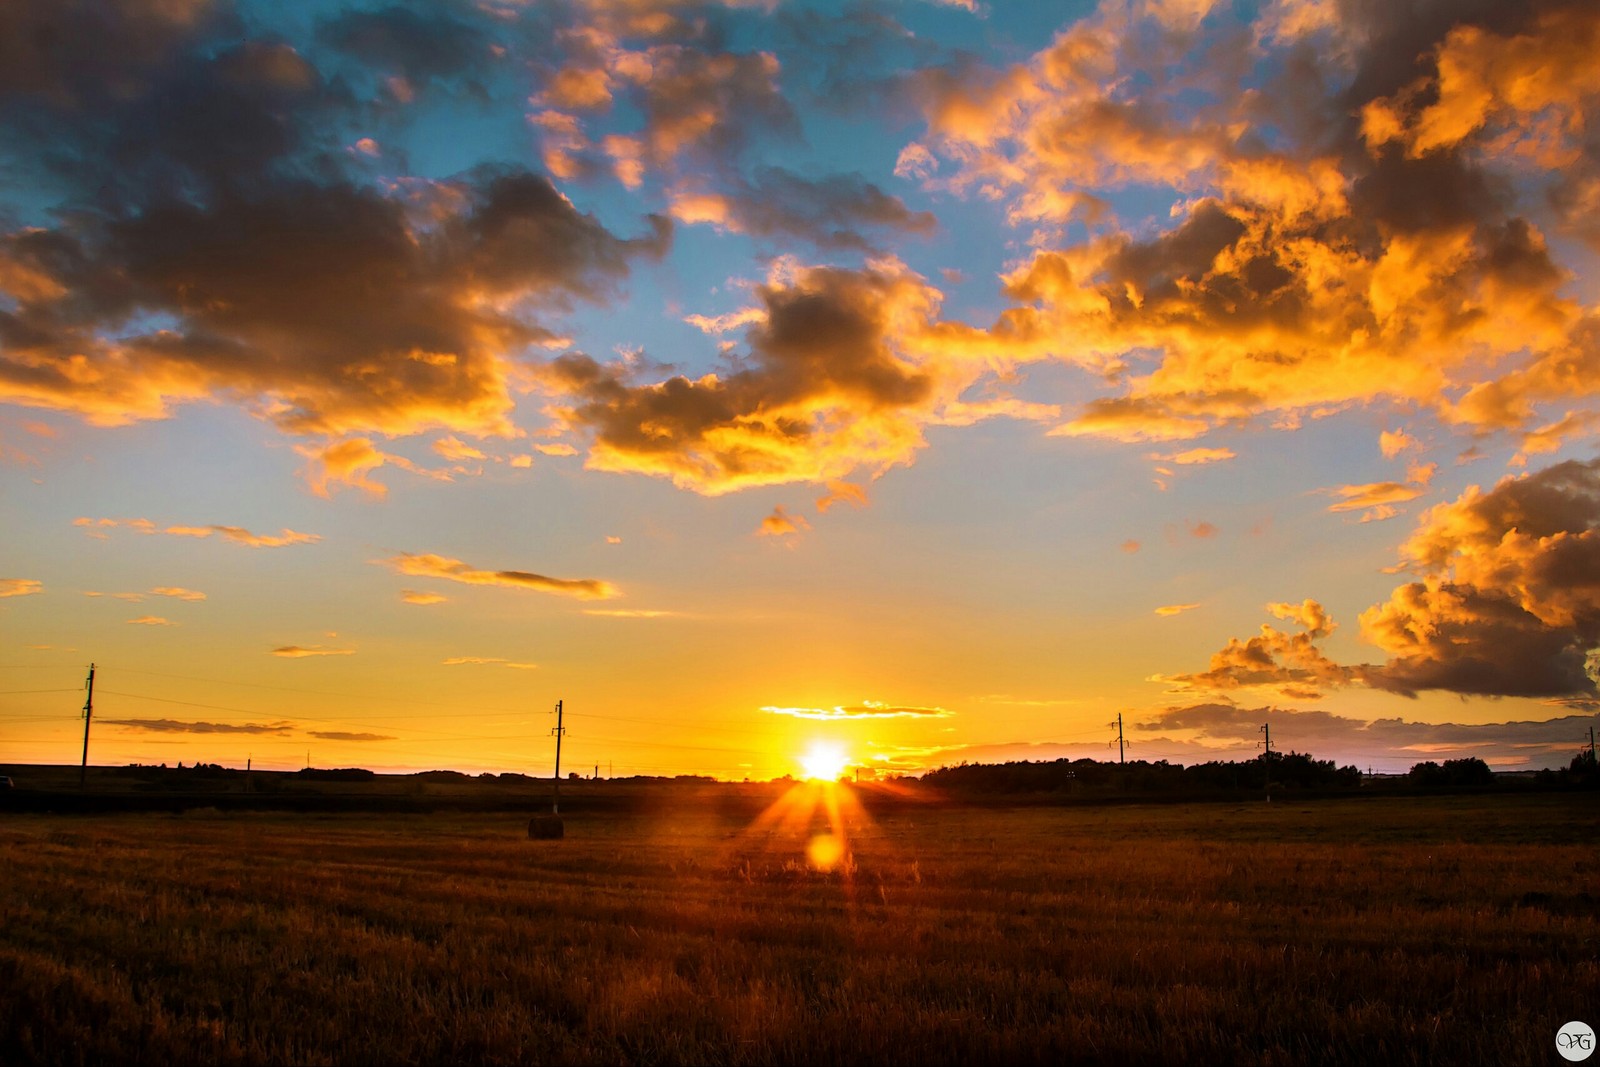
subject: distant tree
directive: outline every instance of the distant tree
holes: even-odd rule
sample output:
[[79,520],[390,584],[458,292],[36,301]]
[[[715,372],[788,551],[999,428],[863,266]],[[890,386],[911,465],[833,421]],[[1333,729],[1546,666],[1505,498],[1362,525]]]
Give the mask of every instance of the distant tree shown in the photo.
[[1597,764],[1594,753],[1589,748],[1584,748],[1574,755],[1567,769],[1567,777],[1580,785],[1587,787],[1600,786],[1600,768]]
[[1447,760],[1442,765],[1429,760],[1413,765],[1407,777],[1415,784],[1430,788],[1471,786],[1485,786],[1493,783],[1493,772],[1482,759],[1475,757]]

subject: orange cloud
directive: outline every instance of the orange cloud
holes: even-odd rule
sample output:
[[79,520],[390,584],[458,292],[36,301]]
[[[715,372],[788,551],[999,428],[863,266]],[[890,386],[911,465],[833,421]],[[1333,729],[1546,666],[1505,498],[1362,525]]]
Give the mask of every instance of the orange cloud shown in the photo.
[[[542,176],[502,169],[447,182],[410,181],[389,192],[368,186],[260,181],[251,195],[220,198],[204,206],[173,201],[118,220],[85,213],[47,229],[0,234],[0,291],[14,306],[15,329],[0,361],[0,401],[75,412],[102,426],[165,417],[175,405],[205,399],[235,400],[288,432],[339,436],[364,430],[399,436],[436,428],[480,434],[512,434],[509,352],[552,336],[530,316],[555,302],[605,297],[636,255],[659,255],[669,239],[670,225],[659,219],[645,238],[623,241],[579,211]],[[128,310],[111,293],[135,292],[142,311],[172,322],[131,336],[123,330]]]
[[34,595],[41,593],[44,587],[40,580],[19,578],[2,578],[0,582],[0,598]]
[[205,593],[180,587],[164,587],[155,587],[150,590],[151,595],[169,597],[186,601],[202,601],[208,598]]
[[[1238,92],[1238,72],[1219,64],[1229,20],[1201,20],[1174,34],[1171,9],[1110,3],[1067,29],[1028,62],[1000,70],[936,71],[915,82],[929,129],[905,167],[933,187],[1004,201],[1016,223],[1038,222],[1033,254],[1003,279],[1013,303],[983,335],[1008,360],[1060,359],[1107,378],[1112,388],[1052,432],[1133,442],[1193,440],[1214,427],[1263,417],[1283,427],[1354,404],[1386,402],[1421,408],[1482,428],[1522,427],[1542,399],[1592,403],[1600,377],[1600,328],[1562,290],[1568,278],[1539,228],[1499,195],[1497,167],[1534,169],[1576,204],[1600,204],[1600,154],[1579,135],[1595,95],[1588,43],[1600,38],[1600,18],[1590,5],[1556,4],[1552,11],[1508,10],[1493,30],[1441,17],[1351,18],[1349,27],[1272,6],[1254,27],[1263,50],[1302,48],[1305,34],[1331,36],[1338,42],[1291,61],[1258,93]],[[1161,232],[1125,230],[1103,216],[1087,239],[1062,246],[1063,222],[1092,218],[1076,191],[1136,186],[1174,189],[1173,223]],[[1405,83],[1413,88],[1365,101],[1392,117],[1384,137],[1326,123],[1319,109],[1351,105],[1320,96],[1328,84],[1385,94]]]
[[1420,443],[1403,430],[1393,431],[1384,430],[1380,434],[1380,451],[1385,458],[1393,458],[1403,452],[1420,447]]
[[150,615],[146,615],[127,620],[129,624],[145,625],[150,626],[173,626],[177,624],[162,617]]
[[281,547],[296,544],[321,542],[321,535],[301,533],[286,528],[277,535],[256,534],[242,527],[223,525],[190,526],[176,525],[163,528],[147,519],[93,519],[81,517],[73,520],[73,525],[89,529],[92,536],[100,536],[95,531],[111,528],[127,528],[143,534],[163,533],[174,536],[183,536],[205,539],[217,534],[227,540],[253,547]]
[[228,540],[251,547],[282,547],[290,545],[316,543],[321,541],[321,535],[301,533],[286,528],[277,535],[256,534],[242,527],[219,525],[209,525],[200,527],[186,526],[170,526],[161,532],[171,535],[192,537],[204,539],[216,534]]
[[819,511],[825,512],[836,503],[846,502],[858,507],[867,507],[868,501],[865,489],[858,484],[836,480],[827,483],[828,493],[815,502]]
[[1167,605],[1161,606],[1154,609],[1154,614],[1163,617],[1171,617],[1201,607],[1199,602],[1194,603]]
[[567,424],[593,433],[587,468],[652,474],[712,496],[748,487],[805,481],[826,485],[862,468],[873,474],[910,462],[925,442],[923,431],[959,410],[959,394],[983,372],[984,364],[962,352],[963,336],[934,326],[940,294],[897,261],[876,261],[863,270],[805,267],[783,260],[756,293],[765,315],[745,332],[751,354],[723,372],[637,383],[637,371],[625,364],[602,365],[579,354],[559,357],[546,366],[547,387],[560,399]]
[[369,477],[369,473],[385,465],[391,465],[418,475],[445,481],[452,480],[449,472],[422,468],[404,457],[379,450],[367,437],[353,437],[319,446],[296,446],[296,450],[310,461],[301,473],[315,495],[325,498],[331,497],[331,487],[336,484],[350,485],[382,499],[387,493],[387,486]]
[[558,579],[529,572],[508,570],[492,571],[476,569],[459,560],[432,554],[403,553],[384,562],[401,574],[445,579],[465,584],[498,586],[526,589],[584,599],[607,599],[622,595],[620,590],[608,582],[595,579]]
[[425,606],[445,602],[448,598],[437,593],[417,591],[407,589],[402,591],[402,599],[405,603]]
[[499,665],[507,668],[528,670],[539,669],[539,665],[531,663],[510,661],[503,657],[490,657],[463,656],[448,658],[442,661],[443,665]]
[[1172,454],[1152,454],[1150,458],[1180,465],[1201,465],[1224,461],[1236,458],[1236,453],[1226,448],[1196,448]]
[[715,316],[692,314],[684,317],[685,322],[708,334],[720,334],[742,327],[766,321],[766,314],[762,308],[744,308],[739,310]]
[[487,457],[481,450],[467,444],[452,434],[435,441],[432,446],[433,450],[441,456],[449,460],[457,462],[468,460],[482,460]]
[[326,648],[319,646],[304,647],[295,645],[289,645],[271,649],[269,654],[284,658],[298,658],[351,655],[355,654],[355,649],[342,649]]
[[1363,511],[1362,522],[1376,521],[1392,517],[1399,512],[1391,505],[1412,501],[1425,491],[1437,469],[1435,464],[1415,464],[1408,470],[1408,483],[1386,482],[1344,486],[1324,491],[1341,498],[1336,502],[1326,509],[1333,513]]
[[584,609],[583,614],[592,616],[633,619],[650,619],[674,617],[684,617],[684,613],[675,611],[647,609]]
[[797,534],[810,528],[809,522],[802,516],[788,514],[781,506],[776,506],[771,514],[763,519],[757,531],[758,536],[771,537],[783,537]]
[[1313,699],[1329,688],[1357,684],[1410,696],[1427,689],[1474,695],[1597,699],[1595,649],[1600,646],[1600,460],[1565,462],[1535,473],[1504,479],[1490,491],[1470,486],[1458,499],[1428,509],[1403,547],[1401,566],[1421,572],[1420,579],[1397,587],[1387,600],[1360,615],[1361,637],[1390,655],[1385,663],[1344,667],[1330,661],[1314,644],[1336,628],[1318,602],[1268,605],[1273,615],[1297,622],[1304,632],[1290,635],[1264,625],[1258,638],[1230,640],[1204,673],[1154,677],[1188,692],[1266,686],[1292,698]]
[[1263,624],[1257,636],[1244,640],[1230,639],[1225,647],[1211,657],[1208,670],[1202,673],[1154,676],[1152,680],[1168,683],[1178,692],[1223,691],[1266,687],[1293,699],[1318,699],[1327,688],[1349,685],[1358,678],[1360,673],[1332,662],[1315,644],[1337,627],[1320,604],[1309,599],[1300,605],[1268,604],[1268,611],[1277,617],[1297,622],[1304,632],[1290,634]]

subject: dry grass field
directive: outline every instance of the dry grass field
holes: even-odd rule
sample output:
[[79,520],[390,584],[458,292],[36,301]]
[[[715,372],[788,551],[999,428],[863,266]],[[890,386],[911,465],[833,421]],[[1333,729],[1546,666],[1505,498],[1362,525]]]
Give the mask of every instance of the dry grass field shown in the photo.
[[526,1063],[996,1062],[1555,1063],[1554,1032],[1570,1018],[1600,1025],[1599,808],[1591,795],[1372,799],[1029,810],[901,809],[873,819],[845,804],[848,846],[830,870],[806,861],[812,821],[762,823],[666,803],[657,815],[569,815],[565,841],[528,841],[519,815],[315,816],[201,811],[180,815],[6,816],[0,826],[0,1063]]

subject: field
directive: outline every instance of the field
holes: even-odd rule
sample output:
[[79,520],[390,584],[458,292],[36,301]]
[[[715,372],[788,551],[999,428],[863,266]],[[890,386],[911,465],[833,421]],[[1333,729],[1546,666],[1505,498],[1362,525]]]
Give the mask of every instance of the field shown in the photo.
[[0,823],[0,1060],[8,1064],[486,1062],[630,1063],[949,1062],[1556,1063],[1555,1030],[1572,1018],[1600,1026],[1599,809],[1591,795],[1559,795],[977,810],[951,806],[884,810],[874,818],[844,799],[845,848],[829,868],[807,861],[807,845],[827,820],[800,805],[789,820],[760,821],[695,803],[661,803],[652,814],[572,813],[562,841],[529,841],[519,814],[300,815],[202,810],[176,815],[6,815]]

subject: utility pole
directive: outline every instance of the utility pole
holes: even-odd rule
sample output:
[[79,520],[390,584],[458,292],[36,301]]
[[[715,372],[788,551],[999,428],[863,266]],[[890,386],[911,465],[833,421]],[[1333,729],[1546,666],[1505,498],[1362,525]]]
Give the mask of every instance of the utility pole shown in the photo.
[[1270,804],[1271,772],[1271,765],[1270,758],[1271,754],[1270,741],[1270,723],[1263,723],[1260,730],[1264,735],[1264,753],[1263,760],[1266,778],[1265,784],[1266,798]]
[[561,742],[564,732],[563,717],[563,700],[558,700],[555,707],[558,723],[550,732],[556,736],[555,776],[554,774],[554,797],[552,807],[552,814],[559,814],[560,757]]
[[1123,725],[1123,715],[1119,712],[1118,716],[1115,723],[1118,731],[1117,743],[1119,750],[1119,765],[1125,765],[1125,743]]
[[84,724],[84,736],[82,760],[80,775],[80,791],[86,787],[86,774],[89,737],[93,709],[92,705],[95,671],[95,665],[91,662],[86,684],[87,692],[87,699],[83,710]]

